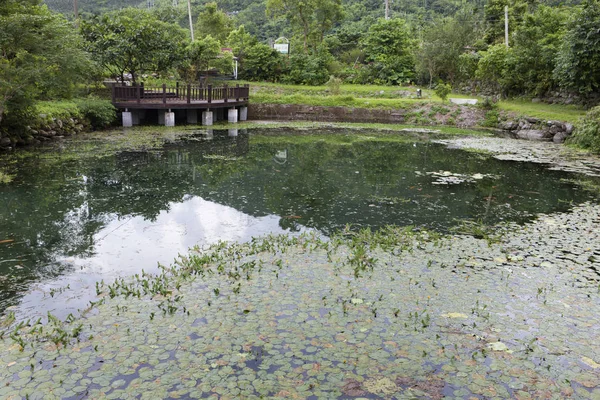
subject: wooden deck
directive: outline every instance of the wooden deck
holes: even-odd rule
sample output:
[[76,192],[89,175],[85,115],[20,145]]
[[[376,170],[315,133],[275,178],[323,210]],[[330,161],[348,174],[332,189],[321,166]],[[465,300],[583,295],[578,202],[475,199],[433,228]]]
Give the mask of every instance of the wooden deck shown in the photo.
[[149,87],[142,84],[134,86],[112,86],[112,104],[119,109],[200,109],[229,108],[248,105],[249,96],[249,85],[243,85],[216,87],[209,85],[203,87],[196,85],[181,85],[177,82],[174,87],[164,84],[160,87]]

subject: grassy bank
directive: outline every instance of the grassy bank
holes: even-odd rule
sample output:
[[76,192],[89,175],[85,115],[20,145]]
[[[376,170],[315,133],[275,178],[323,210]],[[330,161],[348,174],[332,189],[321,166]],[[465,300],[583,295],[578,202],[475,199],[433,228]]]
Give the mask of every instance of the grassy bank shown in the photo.
[[[317,106],[337,106],[371,108],[393,108],[412,109],[427,104],[450,105],[448,100],[442,101],[431,89],[422,89],[422,98],[417,98],[417,88],[413,86],[401,87],[361,85],[341,85],[338,92],[327,86],[308,86],[250,82],[243,82],[251,85],[251,98],[253,102],[265,104],[297,104]],[[585,109],[579,106],[537,103],[525,100],[516,99],[497,102],[498,109],[515,116],[528,116],[548,120],[556,120],[573,123],[585,114]],[[459,98],[474,98],[482,102],[484,97],[452,94],[448,97]]]
[[42,124],[53,119],[67,120],[72,118],[83,119],[95,129],[99,129],[107,127],[116,122],[116,111],[109,100],[95,99],[76,99],[72,100],[52,101],[41,101],[35,104],[39,119],[38,124]]

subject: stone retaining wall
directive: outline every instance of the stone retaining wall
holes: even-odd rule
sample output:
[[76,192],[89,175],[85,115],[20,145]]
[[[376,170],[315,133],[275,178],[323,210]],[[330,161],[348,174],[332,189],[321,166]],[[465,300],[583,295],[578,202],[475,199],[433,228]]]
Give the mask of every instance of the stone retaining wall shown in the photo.
[[546,121],[531,117],[528,117],[518,120],[507,121],[500,123],[499,128],[510,133],[519,139],[539,141],[552,141],[555,143],[562,143],[572,134],[574,127],[572,124],[559,121]]
[[83,118],[50,118],[44,115],[40,115],[39,121],[33,126],[27,126],[25,134],[13,138],[5,137],[0,137],[0,148],[6,149],[11,147],[39,143],[52,140],[59,140],[65,137],[91,130],[90,122]]

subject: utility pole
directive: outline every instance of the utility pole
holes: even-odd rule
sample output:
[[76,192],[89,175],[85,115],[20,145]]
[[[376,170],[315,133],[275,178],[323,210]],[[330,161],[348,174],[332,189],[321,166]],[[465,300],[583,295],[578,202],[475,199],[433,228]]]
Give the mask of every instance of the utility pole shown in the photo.
[[78,0],[73,0],[74,11],[75,25],[77,27],[79,27],[79,23],[78,4]]
[[388,20],[389,18],[389,10],[390,12],[389,4],[390,0],[385,0],[385,19]]
[[194,40],[194,31],[192,19],[191,4],[191,0],[187,0],[188,9],[189,21],[191,36],[192,43]]
[[508,11],[508,6],[505,6],[505,43],[506,47],[509,47],[509,38]]

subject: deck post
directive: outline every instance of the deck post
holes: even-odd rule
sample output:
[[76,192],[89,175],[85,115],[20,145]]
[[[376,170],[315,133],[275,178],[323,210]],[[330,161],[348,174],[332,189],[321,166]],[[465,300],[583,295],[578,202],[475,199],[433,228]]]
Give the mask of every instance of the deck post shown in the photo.
[[207,98],[208,103],[212,103],[212,85],[209,84],[207,88],[207,92],[208,100]]
[[240,95],[240,86],[241,85],[237,84],[235,90],[235,94],[236,102],[239,101]]
[[207,110],[202,112],[202,125],[207,126],[212,126],[213,124],[213,112],[208,109]]
[[179,87],[179,83],[177,80],[176,85],[176,97],[179,98],[179,91],[180,93]]
[[239,109],[239,120],[242,121],[247,121],[248,111],[248,107],[246,106],[241,106]]
[[167,84],[163,83],[162,88],[163,89],[162,96],[163,104],[166,104],[166,85]]
[[131,127],[133,124],[132,117],[132,113],[128,111],[127,107],[124,112],[122,114],[122,126],[125,127]]
[[235,107],[228,110],[228,122],[231,123],[237,123],[238,121],[238,111]]
[[227,103],[228,101],[228,86],[226,85],[224,85],[224,100],[223,98],[224,103]]
[[137,84],[136,87],[136,102],[139,104],[141,101],[141,88],[139,84]]
[[187,86],[187,103],[190,104],[191,100],[191,86],[189,83]]
[[170,127],[174,127],[175,125],[175,113],[170,110],[172,109],[169,109],[168,112],[165,113],[165,126]]

